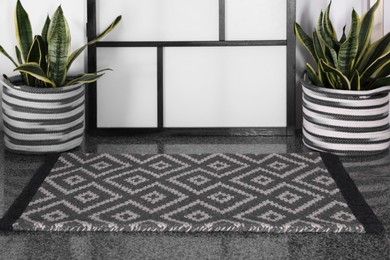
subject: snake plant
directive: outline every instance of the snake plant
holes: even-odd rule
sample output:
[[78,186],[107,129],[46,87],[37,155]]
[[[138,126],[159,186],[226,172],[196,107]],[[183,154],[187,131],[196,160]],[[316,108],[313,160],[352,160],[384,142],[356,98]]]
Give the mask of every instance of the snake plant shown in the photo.
[[354,9],[352,12],[352,19],[348,35],[346,34],[344,25],[342,37],[338,38],[336,31],[330,19],[330,11],[332,2],[329,3],[325,12],[321,12],[318,21],[317,27],[314,31],[311,36],[305,33],[301,26],[295,22],[295,32],[299,40],[308,51],[316,63],[316,68],[308,63],[306,65],[306,72],[309,79],[314,85],[330,88],[349,90],[365,90],[378,88],[384,86],[390,85],[390,32],[371,44],[371,37],[374,25],[374,14],[379,5],[380,0],[378,0],[361,18]]
[[0,52],[3,54],[16,66],[15,71],[19,71],[22,76],[23,83],[28,86],[39,87],[56,87],[67,86],[79,83],[90,83],[94,82],[104,75],[103,70],[92,73],[88,73],[69,77],[68,73],[72,64],[83,51],[90,45],[95,43],[104,37],[117,26],[121,19],[120,15],[96,38],[71,53],[70,51],[71,41],[71,35],[69,27],[61,6],[57,8],[51,19],[48,16],[44,24],[41,34],[33,36],[32,29],[28,15],[26,11],[19,0],[16,2],[15,15],[15,25],[17,44],[15,47],[16,61],[0,46]]

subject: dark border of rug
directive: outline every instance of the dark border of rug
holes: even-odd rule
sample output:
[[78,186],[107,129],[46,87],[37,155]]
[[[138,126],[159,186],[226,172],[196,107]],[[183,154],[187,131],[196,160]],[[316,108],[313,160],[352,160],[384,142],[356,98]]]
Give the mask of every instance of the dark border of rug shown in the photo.
[[[337,155],[326,153],[319,153],[328,171],[336,183],[348,205],[357,219],[363,226],[366,232],[366,233],[377,234],[382,233],[385,231],[382,224],[365,200],[353,181],[345,169]],[[13,231],[13,225],[21,216],[31,201],[46,177],[48,176],[61,154],[50,154],[45,157],[45,161],[41,167],[37,171],[18,197],[0,220],[0,230],[9,231]]]
[[335,181],[339,189],[351,210],[357,219],[364,227],[366,233],[370,233],[379,234],[385,232],[384,227],[371,208],[365,200],[346,170],[342,164],[339,157],[336,155],[328,153],[320,153],[322,160],[332,177]]
[[0,220],[0,230],[9,231],[13,231],[13,224],[18,220],[29,204],[45,179],[49,174],[56,163],[61,154],[59,152],[55,154],[49,154],[45,156],[45,160],[43,164],[36,172],[30,181],[25,187],[21,193],[10,207],[5,213],[3,217]]

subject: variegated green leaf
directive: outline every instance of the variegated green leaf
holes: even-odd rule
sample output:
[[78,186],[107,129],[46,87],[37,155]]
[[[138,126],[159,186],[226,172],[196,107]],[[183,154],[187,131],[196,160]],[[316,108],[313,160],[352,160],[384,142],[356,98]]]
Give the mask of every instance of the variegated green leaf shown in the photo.
[[[42,55],[39,44],[38,36],[35,36],[27,57],[27,62],[40,64],[40,63],[42,59]],[[33,77],[28,75],[27,78],[28,85],[33,86],[37,86],[36,79]]]
[[324,26],[324,15],[322,11],[321,12],[318,21],[317,29],[319,33],[319,35],[322,39],[327,47],[334,49],[334,43],[331,37],[328,36],[325,31]]
[[390,32],[383,37],[379,39],[370,45],[360,58],[357,63],[356,67],[360,73],[364,73],[363,72],[367,67],[368,66],[381,56],[383,55],[390,50]]
[[390,63],[390,51],[388,51],[388,52],[380,57],[376,60],[369,66],[367,68],[362,74],[362,79],[365,80],[369,79],[370,77],[376,73],[378,73],[383,66],[388,66],[386,65]]
[[[34,37],[34,40],[31,49],[30,49],[27,61],[30,62],[38,63],[43,71],[46,75],[47,66],[46,59],[45,55],[47,54],[43,51],[45,48],[43,38],[38,35]],[[39,81],[32,79],[30,75],[27,80],[28,80],[29,85],[41,86],[43,84]]]
[[361,23],[359,35],[359,40],[358,57],[360,57],[366,50],[370,43],[371,38],[374,26],[374,14],[378,7],[380,2],[380,0],[378,0],[363,17]]
[[357,54],[358,48],[358,43],[359,21],[359,17],[355,10],[353,10],[352,15],[352,19],[350,32],[346,40],[340,47],[340,49],[338,55],[338,63],[340,71],[345,75],[349,75],[350,73]]
[[313,34],[313,46],[315,51],[317,64],[320,59],[326,60],[324,49],[324,47],[322,46],[318,36],[317,31],[314,31]]
[[332,67],[327,64],[322,60],[321,63],[323,68],[325,72],[334,76],[336,80],[337,84],[339,84],[340,85],[335,87],[341,88],[346,90],[350,90],[351,88],[350,83],[348,79],[341,71],[336,69]]
[[368,87],[368,89],[374,89],[379,88],[385,86],[390,86],[390,77],[386,77],[384,78],[380,78],[373,80],[371,84]]
[[324,24],[324,32],[332,41],[334,45],[333,46],[339,45],[338,44],[337,34],[330,19],[330,10],[332,2],[331,0],[325,12],[324,17],[323,26]]
[[47,44],[41,36],[37,36],[41,53],[41,57],[42,57],[39,64],[44,72],[47,73],[48,66],[47,63],[47,48],[48,48]]
[[47,40],[48,32],[51,21],[48,15],[45,22],[45,23],[42,29],[41,35],[44,41],[47,42]]
[[[23,61],[20,50],[19,50],[18,46],[15,46],[15,51],[17,59],[19,63],[19,65],[16,65],[16,67],[24,63],[23,62]],[[28,77],[26,73],[21,73],[21,76],[24,84],[27,85],[28,85],[29,82]]]
[[0,53],[1,53],[5,56],[16,66],[18,66],[18,65],[14,60],[5,50],[1,45],[0,47]]
[[66,83],[66,86],[75,85],[73,84],[82,83],[86,84],[88,83],[92,83],[96,81],[105,74],[101,74],[91,73],[89,74],[85,74],[78,77]]
[[39,64],[40,64],[41,58],[42,60],[42,55],[39,43],[38,36],[35,36],[27,57],[27,62],[35,62]]
[[31,63],[27,63],[23,64],[15,69],[14,71],[18,71],[26,73],[29,75],[30,75],[37,79],[50,84],[54,86],[56,86],[54,82],[48,78],[41,68],[39,64],[34,62],[29,62]]
[[67,71],[69,70],[74,61],[88,46],[93,44],[102,39],[103,38],[117,26],[121,20],[122,16],[118,16],[99,36],[93,40],[89,42],[83,46],[73,52],[69,57],[67,61]]
[[28,14],[27,13],[23,7],[19,0],[18,0],[16,5],[15,14],[15,19],[16,37],[18,44],[22,54],[22,56],[25,61],[27,60],[28,53],[32,44],[32,30]]
[[378,78],[382,78],[390,76],[390,62],[382,66],[379,70],[378,74],[375,76]]
[[70,50],[71,40],[70,32],[68,24],[62,10],[61,6],[59,6],[53,16],[51,23],[49,27],[48,36],[48,59],[50,66],[49,77],[54,81],[56,86],[62,86],[65,81],[67,74],[66,66],[68,55]]
[[326,47],[325,50],[325,54],[327,63],[332,65],[330,66],[332,66],[337,69],[339,68],[338,61],[338,57],[337,52],[333,49],[329,47]]
[[316,74],[315,70],[314,69],[311,65],[307,63],[306,66],[306,72],[309,79],[312,83],[313,84],[317,86],[323,86],[322,82],[320,80]]
[[330,83],[321,63],[320,61],[318,64],[318,77],[324,87],[328,87],[332,86],[333,87]]
[[347,37],[345,32],[346,28],[346,24],[343,28],[343,33],[341,38],[340,39],[339,43],[340,45],[344,43]]
[[336,89],[340,87],[338,85],[337,83],[337,79],[335,75],[331,73],[326,72],[324,68],[323,63],[326,61],[321,60],[318,65],[320,78],[325,84],[325,82],[328,83],[324,86],[329,87]]
[[15,52],[17,59],[20,65],[21,64],[23,63],[23,62],[20,50],[17,45],[16,47],[15,45]]
[[307,50],[314,60],[317,60],[316,55],[314,48],[313,41],[311,37],[305,33],[301,26],[297,23],[295,23],[295,33],[298,39],[301,43]]
[[361,80],[359,74],[359,73],[356,69],[355,72],[352,77],[350,82],[351,86],[351,89],[354,90],[361,90]]

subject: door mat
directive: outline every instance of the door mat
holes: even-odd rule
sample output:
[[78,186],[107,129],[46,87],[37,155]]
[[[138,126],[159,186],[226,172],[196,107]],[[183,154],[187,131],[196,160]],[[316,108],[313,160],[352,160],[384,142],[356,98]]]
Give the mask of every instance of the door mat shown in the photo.
[[247,232],[273,232],[277,233],[298,232],[330,232],[375,233],[383,232],[383,227],[368,205],[343,167],[338,157],[333,154],[314,153],[258,154],[100,154],[66,153],[59,155],[48,155],[45,162],[18,198],[0,221],[0,227],[5,230],[26,231],[95,231],[210,232],[226,231]]

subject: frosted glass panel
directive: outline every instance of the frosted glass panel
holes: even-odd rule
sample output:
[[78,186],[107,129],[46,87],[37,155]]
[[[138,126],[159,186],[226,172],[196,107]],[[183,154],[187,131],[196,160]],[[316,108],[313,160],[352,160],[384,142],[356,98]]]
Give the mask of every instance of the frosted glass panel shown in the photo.
[[164,105],[165,127],[286,127],[286,46],[268,46],[266,47],[203,47],[181,48],[165,48],[164,93]]
[[287,9],[286,4],[287,0],[226,0],[226,40],[286,40],[286,17]]
[[111,68],[115,71],[108,72],[98,81],[97,88],[97,105],[98,127],[157,127],[157,52],[156,48],[98,48],[98,69],[105,68]]
[[167,41],[202,40],[218,40],[218,0],[109,0],[97,0],[97,17],[99,32],[101,32],[118,14],[122,14],[123,18],[121,24],[105,39],[110,40],[137,41]]

